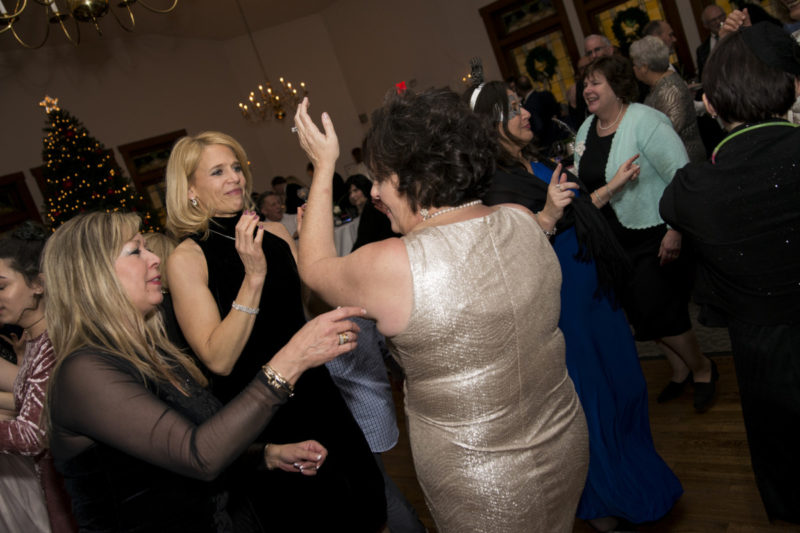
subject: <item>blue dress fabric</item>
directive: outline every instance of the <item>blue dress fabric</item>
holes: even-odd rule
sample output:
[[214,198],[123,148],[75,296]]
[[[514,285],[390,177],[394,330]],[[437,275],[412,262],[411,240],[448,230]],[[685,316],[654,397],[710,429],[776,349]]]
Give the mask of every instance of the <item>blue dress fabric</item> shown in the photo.
[[[560,231],[553,240],[553,247],[561,265],[562,272],[560,328],[565,336],[567,369],[583,406],[589,431],[590,463],[586,484],[577,510],[577,517],[586,520],[608,516],[620,517],[634,523],[658,520],[668,512],[683,492],[680,482],[655,450],[649,423],[647,388],[630,328],[622,310],[614,309],[607,297],[597,297],[598,281],[594,263],[577,261],[578,243],[574,226]],[[513,182],[518,179],[522,195],[514,200],[534,211],[542,210],[546,193],[546,185],[541,196],[531,187],[534,177],[523,171],[496,175],[484,202],[493,204],[492,189],[505,192],[504,201],[513,201],[506,195],[516,188]],[[536,178],[547,184],[553,171],[541,163],[532,162]]]

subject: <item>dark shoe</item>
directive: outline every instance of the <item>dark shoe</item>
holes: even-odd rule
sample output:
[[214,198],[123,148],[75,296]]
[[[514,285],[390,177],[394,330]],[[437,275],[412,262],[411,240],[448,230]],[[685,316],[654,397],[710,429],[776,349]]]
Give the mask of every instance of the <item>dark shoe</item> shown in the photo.
[[659,403],[664,403],[679,397],[681,396],[686,386],[692,379],[692,374],[691,371],[682,382],[676,382],[671,380],[658,396],[656,401]]
[[710,408],[714,400],[716,389],[716,382],[718,381],[719,377],[717,366],[712,359],[711,364],[711,378],[708,383],[694,382],[694,407],[697,413],[704,413]]

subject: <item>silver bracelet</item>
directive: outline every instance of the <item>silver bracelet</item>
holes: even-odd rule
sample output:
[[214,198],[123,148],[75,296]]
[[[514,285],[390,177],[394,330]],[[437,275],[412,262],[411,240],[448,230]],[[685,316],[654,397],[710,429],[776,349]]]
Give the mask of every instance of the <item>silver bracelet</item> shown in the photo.
[[232,308],[239,311],[249,314],[253,315],[257,315],[261,309],[257,308],[253,308],[245,306],[239,304],[234,301],[232,304]]
[[[542,229],[543,233],[549,238],[550,238],[556,235],[556,231],[557,231],[555,224],[552,230],[552,231],[545,230],[542,226]],[[537,222],[538,223],[540,211],[535,213]]]

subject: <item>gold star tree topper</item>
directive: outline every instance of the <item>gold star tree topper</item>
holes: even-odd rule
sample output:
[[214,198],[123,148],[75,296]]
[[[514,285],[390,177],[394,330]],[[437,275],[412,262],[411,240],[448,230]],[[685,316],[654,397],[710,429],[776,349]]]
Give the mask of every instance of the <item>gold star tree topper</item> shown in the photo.
[[52,98],[48,96],[45,96],[44,100],[39,103],[39,106],[44,107],[48,115],[51,111],[60,109],[58,106],[58,98]]

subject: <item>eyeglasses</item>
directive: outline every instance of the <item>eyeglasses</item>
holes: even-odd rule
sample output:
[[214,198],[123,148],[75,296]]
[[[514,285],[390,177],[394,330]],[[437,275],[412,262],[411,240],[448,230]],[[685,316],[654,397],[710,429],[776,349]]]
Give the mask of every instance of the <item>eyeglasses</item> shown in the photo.
[[600,53],[602,51],[610,47],[607,45],[603,45],[587,51],[585,52],[586,57],[594,57]]
[[519,99],[515,96],[509,96],[509,121],[518,116],[521,115],[521,104]]

